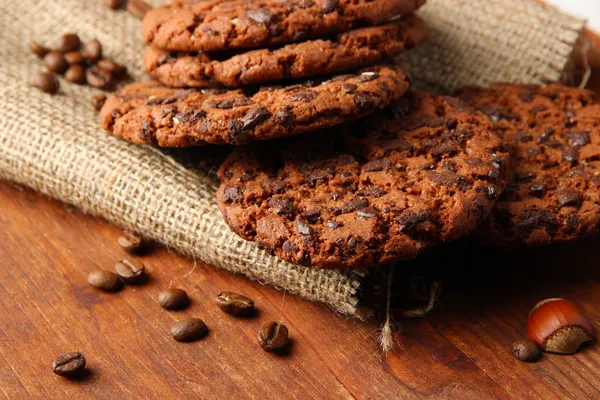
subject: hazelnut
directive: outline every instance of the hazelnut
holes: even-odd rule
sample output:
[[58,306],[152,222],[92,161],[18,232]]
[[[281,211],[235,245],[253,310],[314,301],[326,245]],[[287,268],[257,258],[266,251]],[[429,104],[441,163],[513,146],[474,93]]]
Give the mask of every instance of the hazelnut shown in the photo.
[[540,302],[536,304],[529,315],[526,328],[528,338],[537,344],[543,351],[564,354],[574,354],[582,343],[593,339],[593,329],[591,323],[581,312],[574,303],[568,300],[560,298],[552,298]]

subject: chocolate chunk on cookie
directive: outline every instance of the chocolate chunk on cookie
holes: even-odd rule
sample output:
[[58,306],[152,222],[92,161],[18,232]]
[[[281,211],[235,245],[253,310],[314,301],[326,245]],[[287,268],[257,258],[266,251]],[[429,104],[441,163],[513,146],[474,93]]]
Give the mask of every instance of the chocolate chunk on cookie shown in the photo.
[[[387,109],[362,120],[334,128],[329,131],[237,147],[221,166],[218,174],[221,182],[217,197],[219,207],[232,229],[243,238],[255,241],[288,262],[323,268],[352,268],[412,259],[429,246],[456,239],[471,232],[488,214],[506,184],[508,154],[486,117],[456,99],[421,93],[409,93],[406,97]],[[241,179],[249,174],[253,179]]]
[[[403,68],[393,64],[382,64],[361,70],[351,75],[338,76],[320,83],[311,81],[284,87],[263,87],[253,94],[239,90],[221,90],[217,89],[185,90],[162,87],[155,82],[133,84],[111,96],[101,111],[101,119],[104,128],[121,138],[138,143],[146,143],[166,147],[191,146],[204,143],[237,145],[256,140],[265,140],[304,133],[336,125],[365,116],[398,100],[408,89],[408,78]],[[350,85],[354,90],[348,91]]]
[[204,87],[211,84],[211,79],[225,86],[236,87],[244,85],[259,84],[294,78],[305,78],[313,76],[328,75],[351,71],[389,59],[415,46],[427,37],[427,29],[425,23],[414,14],[383,26],[362,28],[347,32],[328,40],[312,40],[275,49],[253,50],[237,54],[222,60],[212,60],[203,52],[193,54],[185,53],[173,53],[148,47],[144,56],[144,63],[150,74],[165,85],[176,87]]
[[600,224],[600,100],[593,92],[554,84],[543,87],[523,85],[498,84],[489,89],[477,88],[461,90],[461,96],[476,107],[484,111],[511,148],[511,159],[508,185],[488,219],[476,233],[491,245],[544,245],[554,242],[571,240],[598,233]]
[[209,0],[200,2],[192,1],[175,1],[156,8],[146,14],[142,24],[142,32],[145,42],[152,47],[169,51],[217,51],[246,48],[257,48],[302,41],[308,39],[321,38],[362,26],[377,25],[406,16],[426,2],[424,0],[246,0]]

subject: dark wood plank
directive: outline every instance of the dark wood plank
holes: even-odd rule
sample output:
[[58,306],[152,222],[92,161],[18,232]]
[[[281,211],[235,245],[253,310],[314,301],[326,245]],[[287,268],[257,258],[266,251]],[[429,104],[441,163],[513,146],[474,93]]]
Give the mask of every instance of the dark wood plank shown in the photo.
[[[405,324],[403,333],[398,336],[398,350],[385,356],[381,354],[374,337],[379,323],[345,319],[320,306],[205,265],[188,260],[159,249],[142,258],[152,277],[146,285],[126,288],[117,294],[100,293],[86,285],[86,274],[96,268],[112,268],[115,261],[127,256],[116,244],[117,228],[26,190],[5,184],[0,184],[0,364],[2,379],[0,397],[77,397],[118,398],[136,396],[147,398],[198,397],[207,398],[240,397],[272,398],[286,394],[291,398],[403,398],[446,393],[461,387],[479,395],[483,393],[500,398],[507,394],[457,348],[424,320]],[[261,323],[270,319],[285,322],[290,328],[293,344],[289,355],[282,357],[264,353],[256,344],[256,334]],[[238,291],[254,298],[261,311],[255,319],[237,319],[221,313],[214,305],[214,296],[223,289]],[[83,351],[89,361],[91,375],[82,381],[68,381],[51,373],[50,363],[57,354],[73,350]],[[209,336],[201,342],[184,344],[174,342],[168,333],[170,324],[181,317],[193,315],[202,317],[211,329]],[[169,286],[183,287],[190,293],[193,303],[188,310],[173,313],[162,310],[155,301],[158,291]]]

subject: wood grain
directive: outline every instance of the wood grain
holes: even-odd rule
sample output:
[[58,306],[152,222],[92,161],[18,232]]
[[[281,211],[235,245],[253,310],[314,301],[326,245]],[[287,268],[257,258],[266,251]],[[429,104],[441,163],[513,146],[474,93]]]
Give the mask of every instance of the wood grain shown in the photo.
[[[600,396],[600,351],[595,343],[573,356],[546,355],[534,365],[518,362],[511,354],[511,341],[523,335],[529,309],[541,298],[565,296],[579,304],[592,319],[597,330],[600,316],[600,270],[597,266],[600,239],[523,252],[492,254],[485,250],[466,252],[450,248],[461,267],[439,265],[446,284],[438,307],[425,319],[402,322],[394,350],[382,356],[375,340],[378,323],[347,320],[318,305],[213,268],[157,249],[142,258],[152,278],[145,286],[129,286],[115,294],[102,293],[86,285],[86,274],[97,268],[111,269],[115,262],[127,256],[115,242],[120,229],[24,189],[2,183],[0,193],[0,398],[239,398],[358,399],[422,398],[596,398]],[[255,342],[260,324],[268,319],[287,323],[294,343],[288,355],[280,356],[264,353]],[[220,290],[234,290],[254,298],[260,312],[255,319],[239,319],[222,313],[213,301]],[[49,365],[57,354],[74,350],[85,353],[92,373],[82,381],[70,381],[54,375]],[[208,338],[195,343],[177,343],[168,335],[171,323],[188,315],[203,318],[211,329]],[[158,291],[171,286],[185,288],[192,298],[191,308],[178,312],[165,311],[155,302]]]

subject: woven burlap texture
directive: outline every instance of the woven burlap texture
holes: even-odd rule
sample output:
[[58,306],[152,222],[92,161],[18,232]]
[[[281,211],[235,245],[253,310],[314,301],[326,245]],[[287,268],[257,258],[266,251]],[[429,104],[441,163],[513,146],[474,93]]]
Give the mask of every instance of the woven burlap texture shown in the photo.
[[411,66],[418,88],[441,92],[449,92],[458,87],[472,85],[484,86],[496,82],[530,83],[539,84],[558,81],[562,78],[575,44],[584,26],[584,21],[566,15],[551,7],[545,7],[535,0],[428,0],[427,4],[419,13],[426,21],[430,30],[430,39],[401,58]]
[[[28,86],[29,77],[43,66],[28,50],[27,43],[32,38],[50,46],[61,33],[77,32],[85,41],[95,37],[102,42],[107,56],[128,66],[134,77],[142,73],[143,44],[140,37],[139,21],[126,12],[107,9],[100,0],[1,0],[0,8],[0,177],[28,186],[49,196],[77,206],[85,212],[103,217],[117,225],[135,230],[181,253],[318,302],[324,303],[343,314],[361,317],[365,315],[358,306],[361,272],[319,271],[292,265],[267,254],[252,243],[241,240],[228,229],[215,203],[216,182],[209,175],[186,167],[157,149],[129,144],[109,136],[99,126],[97,113],[90,108],[89,99],[99,91],[88,87],[69,84],[61,79],[60,95],[50,96]],[[464,84],[484,84],[498,80],[537,82],[558,79],[582,27],[582,22],[522,0],[431,0],[421,13],[433,28],[431,40],[407,58],[414,67],[415,80],[426,85],[445,89]]]

